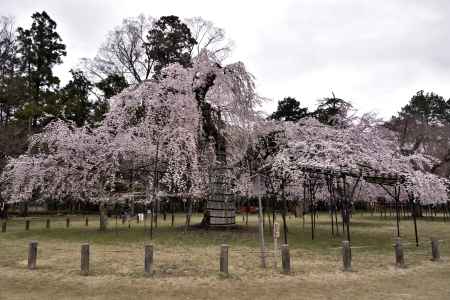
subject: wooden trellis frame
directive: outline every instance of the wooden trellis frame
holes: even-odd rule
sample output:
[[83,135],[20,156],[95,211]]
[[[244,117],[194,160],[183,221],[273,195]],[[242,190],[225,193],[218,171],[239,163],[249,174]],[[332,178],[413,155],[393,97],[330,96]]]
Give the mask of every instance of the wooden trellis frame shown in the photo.
[[[381,172],[370,167],[362,165],[358,168],[338,167],[340,168],[324,167],[305,164],[297,165],[293,162],[290,167],[290,171],[300,171],[305,174],[304,183],[304,197],[306,200],[306,187],[308,186],[309,194],[315,193],[314,187],[316,184],[311,182],[312,174],[319,177],[325,181],[330,194],[330,199],[336,203],[334,183],[335,179],[338,186],[338,180],[342,180],[343,195],[344,200],[342,203],[343,206],[341,210],[343,219],[347,226],[347,238],[350,242],[350,231],[349,204],[352,199],[357,186],[362,180],[371,184],[376,184],[382,187],[394,200],[396,205],[397,236],[400,236],[399,221],[400,223],[399,210],[399,199],[401,186],[407,182],[405,175],[396,173],[385,172]],[[413,195],[409,194],[410,202],[413,207],[413,218],[416,241],[418,246],[418,237],[415,202]],[[347,190],[346,177],[356,178],[356,182],[352,188],[350,194]],[[256,172],[267,176],[270,172],[270,165],[266,165]],[[312,239],[314,239],[314,212],[311,212]],[[334,223],[332,214],[332,232],[334,235]],[[391,192],[387,187],[393,187],[395,191]],[[291,163],[294,157],[290,157]],[[337,212],[336,214],[336,225],[337,223]],[[313,186],[311,190],[311,183]],[[313,210],[312,201],[311,206]],[[310,200],[313,201],[312,197]]]

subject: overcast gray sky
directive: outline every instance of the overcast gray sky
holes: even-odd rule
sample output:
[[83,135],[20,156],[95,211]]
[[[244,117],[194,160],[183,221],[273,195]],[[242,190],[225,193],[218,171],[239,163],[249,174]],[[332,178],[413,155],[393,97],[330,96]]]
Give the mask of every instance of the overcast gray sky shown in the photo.
[[131,0],[0,0],[0,15],[15,16],[17,26],[29,27],[32,12],[46,10],[58,25],[57,29],[67,46],[68,55],[56,72],[62,79],[67,78],[68,70],[77,66],[80,57],[93,57],[108,31],[120,24],[123,18],[143,14],[157,17],[172,14],[185,18],[199,16],[212,21],[218,26],[224,28],[235,44],[235,48],[228,62],[241,60],[256,78],[258,93],[274,100],[263,107],[268,112],[275,110],[277,100],[287,96],[295,97],[304,105],[314,107],[318,99],[330,96],[332,89],[337,97],[351,101],[358,110],[364,112],[373,111],[387,119],[407,102],[414,93],[421,89],[438,93],[446,98],[450,98],[450,0],[444,0],[283,0],[271,1],[257,0],[253,1],[237,0],[220,1],[186,0],[143,1]]

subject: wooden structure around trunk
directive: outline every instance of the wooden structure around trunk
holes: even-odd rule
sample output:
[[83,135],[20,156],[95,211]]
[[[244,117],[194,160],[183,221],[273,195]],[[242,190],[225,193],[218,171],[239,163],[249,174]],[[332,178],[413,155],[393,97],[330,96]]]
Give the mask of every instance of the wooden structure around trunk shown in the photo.
[[236,207],[234,194],[231,190],[231,182],[232,178],[231,175],[232,169],[224,164],[220,164],[214,168],[211,175],[209,196],[207,202],[207,214],[209,219],[208,226],[228,226],[235,225]]

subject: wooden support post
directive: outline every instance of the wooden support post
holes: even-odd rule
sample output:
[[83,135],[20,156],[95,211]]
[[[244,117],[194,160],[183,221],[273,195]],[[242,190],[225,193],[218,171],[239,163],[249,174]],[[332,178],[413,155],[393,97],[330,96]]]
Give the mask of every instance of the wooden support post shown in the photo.
[[394,190],[395,200],[396,219],[397,231],[397,237],[400,237],[400,230],[399,225],[400,221],[399,204],[400,191],[400,187],[395,186]]
[[[156,196],[155,207],[155,211],[154,216],[155,220],[154,221],[154,225],[155,229],[158,228],[158,216],[160,208],[159,199],[159,195],[157,198]],[[190,227],[190,220],[192,212],[192,201],[190,198],[189,203],[190,201],[189,210],[189,218],[188,227]],[[157,179],[159,179],[158,177]]]
[[277,268],[278,250],[278,239],[280,236],[279,223],[277,222],[274,223],[273,234],[274,252],[274,267]]
[[440,259],[439,241],[439,240],[435,238],[431,238],[432,257],[431,261],[439,261]]
[[2,222],[2,232],[6,232],[7,226],[7,221],[6,220]]
[[352,259],[351,252],[350,242],[348,241],[343,241],[342,244],[342,249],[343,265],[343,269],[345,272],[350,271],[352,271],[351,262]]
[[30,227],[30,220],[26,220],[25,226],[25,230],[27,230],[28,231]]
[[289,251],[288,244],[285,244],[281,245],[282,266],[283,275],[284,274],[290,274],[291,272],[290,254]]
[[302,201],[304,202],[303,205],[302,220],[302,228],[304,231],[305,226],[305,222],[306,206],[306,200]]
[[343,179],[343,186],[344,202],[343,204],[345,208],[343,211],[343,218],[345,215],[345,220],[342,221],[346,224],[347,240],[349,242],[351,241],[350,232],[350,212],[349,194],[347,190],[346,177],[344,174]]
[[249,203],[249,197],[247,194],[246,201],[246,222],[245,220],[246,226],[248,226],[248,217],[250,208]]
[[118,217],[119,216],[115,215],[115,234],[118,235]]
[[50,229],[50,219],[47,219],[46,222],[46,228],[49,229]]
[[36,269],[37,252],[37,248],[38,244],[36,241],[32,241],[29,243],[28,260],[28,268],[29,270],[33,270]]
[[171,205],[171,227],[174,227],[175,216],[174,213],[174,202],[173,202],[174,200],[172,196],[170,201]]
[[416,204],[414,199],[412,202],[412,207],[413,211],[412,213],[413,217],[414,229],[415,235],[416,247],[419,247],[419,242],[417,226],[417,209]]
[[[189,228],[190,230],[190,228],[192,213],[192,199],[189,197],[187,201],[188,205],[188,208],[186,216],[185,231],[186,233]],[[155,215],[155,229],[157,226],[156,227],[157,214],[155,214]],[[225,200],[225,206],[227,206],[227,202]],[[226,215],[226,209],[225,211],[225,217]]]
[[309,194],[310,200],[310,213],[311,231],[311,237],[313,241],[314,239],[314,229],[315,231],[314,224],[314,208],[311,192],[311,188],[309,188],[310,192],[309,190],[310,196]]
[[339,235],[339,230],[338,215],[338,209],[336,203],[334,204],[335,206],[334,214],[335,218],[336,234]]
[[228,260],[229,246],[226,244],[222,244],[220,250],[220,272],[227,275],[229,274],[228,267]]
[[70,226],[70,218],[66,218],[66,228],[69,228]]
[[86,243],[81,245],[81,275],[86,276],[89,274],[90,262],[90,247],[88,243]]
[[333,213],[333,209],[334,208],[330,207],[330,212],[331,222],[331,226],[332,236],[334,236],[334,224]]
[[163,207],[162,211],[163,217],[163,221],[166,221],[167,212],[166,211],[166,204],[164,201],[162,207]]
[[288,230],[286,221],[287,207],[287,201],[284,192],[284,186],[282,190],[283,209],[282,216],[283,221],[283,225],[284,243],[287,244],[288,242],[287,234]]
[[445,208],[444,208],[447,215],[447,220],[449,220],[450,218],[450,203],[448,200]]
[[396,266],[400,268],[404,268],[405,266],[404,255],[403,246],[402,246],[400,238],[397,238],[395,242],[394,248],[395,250],[395,256]]
[[144,229],[144,236],[146,236],[147,232],[147,220],[148,216],[146,212],[145,211],[143,215]]
[[145,245],[144,250],[145,250],[144,259],[144,271],[146,276],[150,276],[153,275],[153,253],[154,253],[153,249],[153,245]]
[[[151,241],[153,237],[153,224],[154,220],[153,213],[153,204],[150,211],[150,237]],[[129,228],[131,228],[130,225],[129,223]]]
[[87,216],[85,218],[85,225],[86,227],[89,226],[89,220]]
[[263,219],[262,221],[263,215],[263,210],[262,205],[261,196],[258,196],[259,209],[258,216],[259,229],[260,239],[261,260],[261,266],[262,268],[266,268],[266,264],[265,245],[264,236]]
[[265,204],[267,216],[269,227],[271,232],[273,233],[273,227],[271,217],[271,215],[269,211],[268,197],[266,197],[265,200]]

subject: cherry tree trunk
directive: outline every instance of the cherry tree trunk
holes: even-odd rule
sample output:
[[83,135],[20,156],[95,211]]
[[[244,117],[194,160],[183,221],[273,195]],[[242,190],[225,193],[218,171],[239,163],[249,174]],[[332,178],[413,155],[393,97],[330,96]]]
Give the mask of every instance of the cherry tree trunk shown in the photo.
[[207,92],[214,84],[215,75],[211,74],[207,79],[202,86],[198,87],[195,91],[202,117],[202,136],[205,141],[211,138],[214,142],[217,165],[213,169],[210,180],[209,189],[209,193],[205,215],[203,222],[210,226],[227,226],[235,224],[235,208],[236,210],[235,198],[231,191],[231,170],[227,165],[226,150],[227,146],[226,139],[220,129],[226,126],[222,119],[220,111],[212,107],[209,103],[205,101]]

